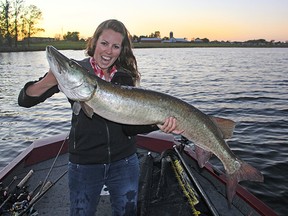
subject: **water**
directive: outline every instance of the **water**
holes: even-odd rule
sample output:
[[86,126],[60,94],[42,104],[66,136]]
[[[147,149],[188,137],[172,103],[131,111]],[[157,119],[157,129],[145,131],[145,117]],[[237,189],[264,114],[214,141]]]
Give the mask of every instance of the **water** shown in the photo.
[[[134,50],[142,77],[141,86],[145,88],[167,93],[180,98],[190,103],[209,115],[215,115],[232,119],[237,122],[233,138],[228,143],[235,154],[262,172],[265,179],[265,183],[245,182],[240,183],[255,195],[265,202],[280,215],[287,215],[288,195],[288,88],[288,48],[184,48],[174,49],[138,49]],[[0,112],[1,118],[0,139],[0,169],[6,165],[30,144],[33,140],[69,131],[71,111],[70,106],[63,94],[57,94],[38,106],[28,109],[17,106],[18,93],[25,83],[30,80],[36,80],[47,71],[48,65],[44,52],[21,52],[19,53],[0,53]],[[65,55],[77,59],[84,59],[84,51],[62,51]],[[215,159],[211,159],[212,163],[221,169],[222,165]]]

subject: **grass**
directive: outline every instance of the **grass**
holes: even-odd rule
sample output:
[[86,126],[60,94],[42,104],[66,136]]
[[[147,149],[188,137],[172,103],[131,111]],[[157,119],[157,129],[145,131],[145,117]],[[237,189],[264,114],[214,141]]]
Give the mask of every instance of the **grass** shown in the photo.
[[70,50],[68,49],[75,50],[81,50],[85,49],[86,45],[86,42],[84,41],[72,42],[74,41],[54,41],[50,42],[32,43],[31,42],[29,48],[27,44],[23,45],[20,41],[17,47],[11,47],[13,48],[7,47],[1,47],[0,45],[0,52],[10,52],[29,51],[44,51],[46,48],[46,46],[51,45],[58,49],[59,50]]
[[68,50],[66,49],[78,50],[85,49],[86,45],[86,42],[84,41],[75,42],[73,41],[54,41],[54,42],[36,43],[30,44],[30,48],[36,48],[45,49],[47,45],[51,45],[60,50]]
[[204,43],[134,43],[133,46],[135,48],[179,48],[204,47],[232,47],[231,45],[227,44],[222,44]]

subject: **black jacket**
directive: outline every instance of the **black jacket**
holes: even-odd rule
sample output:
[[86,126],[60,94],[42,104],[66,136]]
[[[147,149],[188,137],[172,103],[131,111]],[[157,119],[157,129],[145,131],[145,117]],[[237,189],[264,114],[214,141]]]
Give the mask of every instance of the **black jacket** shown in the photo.
[[[136,126],[120,124],[105,119],[94,113],[92,119],[86,116],[82,109],[78,115],[72,114],[71,127],[69,137],[69,159],[72,163],[83,164],[108,163],[122,159],[131,155],[136,152],[135,138],[134,136],[140,133],[147,133],[158,129],[157,125]],[[31,107],[44,101],[54,94],[59,92],[58,85],[51,88],[39,97],[32,97],[27,95],[26,92],[27,87],[38,81],[32,81],[25,84],[24,88],[20,91],[18,99],[18,105],[25,107]],[[111,81],[113,83],[132,86],[133,84],[132,78],[129,72],[120,69],[115,74]],[[89,72],[95,74],[89,62],[89,57],[81,61],[78,61],[81,65],[89,70]],[[73,105],[74,101],[70,100],[71,108]],[[43,78],[42,76],[39,80]]]

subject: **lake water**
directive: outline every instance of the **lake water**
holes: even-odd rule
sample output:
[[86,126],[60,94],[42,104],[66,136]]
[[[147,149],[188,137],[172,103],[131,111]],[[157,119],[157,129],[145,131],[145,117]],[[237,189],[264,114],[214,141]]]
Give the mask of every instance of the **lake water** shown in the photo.
[[[230,118],[237,122],[233,138],[228,143],[235,154],[262,172],[265,179],[264,183],[242,182],[245,187],[275,210],[280,215],[287,215],[288,197],[288,48],[170,48],[165,49],[138,49],[134,50],[142,76],[141,87],[166,93],[178,97],[200,109],[207,114]],[[0,170],[36,139],[45,137],[69,131],[71,111],[70,106],[63,94],[59,93],[38,106],[28,109],[17,106],[17,99],[19,91],[27,81],[36,80],[46,72],[48,68],[45,52],[21,52],[17,53],[0,53],[0,142]],[[62,51],[69,57],[77,59],[85,58],[84,51],[70,51]],[[212,159],[212,163],[221,169],[219,161]]]

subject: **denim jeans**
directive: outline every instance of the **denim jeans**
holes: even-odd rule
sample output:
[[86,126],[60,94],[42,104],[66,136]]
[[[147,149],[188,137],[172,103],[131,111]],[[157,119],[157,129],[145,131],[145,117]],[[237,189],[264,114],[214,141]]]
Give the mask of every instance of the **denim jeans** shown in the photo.
[[104,185],[106,185],[109,191],[112,208],[112,212],[114,216],[122,216],[127,215],[132,216],[136,216],[138,191],[139,171],[139,161],[137,155],[135,153],[129,157],[109,164],[102,164],[82,165],[70,163],[69,161],[68,172],[70,195],[70,216],[95,216],[97,205],[99,201],[101,191]]

